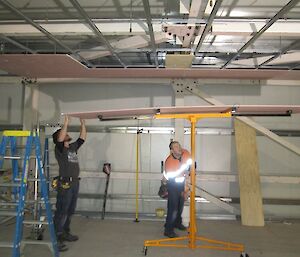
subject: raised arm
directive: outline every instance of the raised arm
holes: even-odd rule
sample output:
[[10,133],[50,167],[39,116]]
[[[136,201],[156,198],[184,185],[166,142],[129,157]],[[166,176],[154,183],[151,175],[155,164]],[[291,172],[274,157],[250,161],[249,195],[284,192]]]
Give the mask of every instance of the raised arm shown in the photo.
[[64,124],[59,133],[57,140],[58,142],[62,142],[64,141],[67,134],[67,131],[70,119],[69,118],[66,114],[64,117]]
[[80,138],[85,141],[86,139],[87,132],[86,131],[85,121],[84,119],[80,119],[81,126],[80,133]]

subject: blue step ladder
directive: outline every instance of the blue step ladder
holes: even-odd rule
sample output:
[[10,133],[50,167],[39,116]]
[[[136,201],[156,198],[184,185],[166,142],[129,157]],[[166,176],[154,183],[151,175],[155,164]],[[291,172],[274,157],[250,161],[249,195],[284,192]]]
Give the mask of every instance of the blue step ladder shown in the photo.
[[[18,175],[18,165],[17,160],[21,160],[21,157],[16,156],[16,138],[19,137],[26,138],[26,142],[25,151],[22,169],[22,174],[19,186],[14,185],[14,196],[17,201],[16,216],[16,223],[14,241],[12,247],[13,248],[12,257],[20,257],[22,247],[27,244],[46,244],[39,241],[22,240],[23,234],[23,224],[35,224],[40,223],[47,224],[49,229],[51,240],[51,247],[50,248],[54,257],[59,257],[59,254],[57,246],[57,241],[54,226],[51,205],[49,199],[49,195],[47,179],[44,170],[41,154],[41,146],[39,137],[36,132],[27,131],[7,130],[3,132],[2,140],[0,146],[0,170],[3,166],[4,159],[11,159],[13,168],[13,184],[16,184]],[[24,221],[24,212],[28,178],[28,171],[30,156],[34,148],[41,191],[41,199],[45,207],[47,222],[43,222],[35,221],[29,222]],[[10,142],[11,147],[11,156],[5,156],[7,145]]]

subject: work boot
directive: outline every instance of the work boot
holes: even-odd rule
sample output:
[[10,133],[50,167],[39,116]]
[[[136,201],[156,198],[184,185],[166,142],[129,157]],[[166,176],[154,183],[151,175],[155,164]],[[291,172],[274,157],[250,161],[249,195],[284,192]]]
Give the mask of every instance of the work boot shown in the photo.
[[62,236],[62,240],[65,241],[71,242],[76,241],[80,238],[76,235],[72,235],[72,234],[68,232],[64,232]]
[[64,241],[57,241],[57,247],[59,252],[63,252],[68,250],[68,247],[62,242]]
[[171,238],[174,238],[179,236],[173,231],[165,231],[164,234],[164,236]]
[[186,231],[187,228],[182,224],[178,224],[180,225],[177,225],[174,227],[182,231]]

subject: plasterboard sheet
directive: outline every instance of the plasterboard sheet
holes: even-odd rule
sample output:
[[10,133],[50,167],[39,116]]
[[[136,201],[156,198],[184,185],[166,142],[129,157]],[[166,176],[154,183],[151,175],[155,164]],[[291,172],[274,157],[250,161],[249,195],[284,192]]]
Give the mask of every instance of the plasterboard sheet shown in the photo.
[[102,119],[125,118],[142,118],[140,119],[146,118],[151,119],[157,114],[177,114],[194,113],[192,114],[201,113],[220,113],[231,112],[233,109],[240,114],[258,113],[265,114],[283,114],[289,111],[293,113],[300,113],[300,106],[286,105],[245,105],[237,106],[224,105],[220,106],[195,106],[173,107],[159,107],[147,108],[127,109],[107,110],[103,110],[88,112],[84,112],[62,113],[73,117],[77,117],[85,119]]

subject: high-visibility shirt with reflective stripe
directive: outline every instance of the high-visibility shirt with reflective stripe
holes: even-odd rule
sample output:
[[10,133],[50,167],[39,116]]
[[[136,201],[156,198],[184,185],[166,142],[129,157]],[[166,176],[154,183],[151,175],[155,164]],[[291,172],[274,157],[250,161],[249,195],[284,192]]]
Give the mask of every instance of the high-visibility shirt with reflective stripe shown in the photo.
[[[175,157],[171,154],[168,156],[165,162],[165,171],[167,174],[170,173],[178,171],[183,164],[186,164],[189,159],[191,159],[191,155],[190,154],[186,149],[182,149],[182,151],[181,162],[179,159],[173,158]],[[180,176],[184,175],[182,174],[178,176]]]

